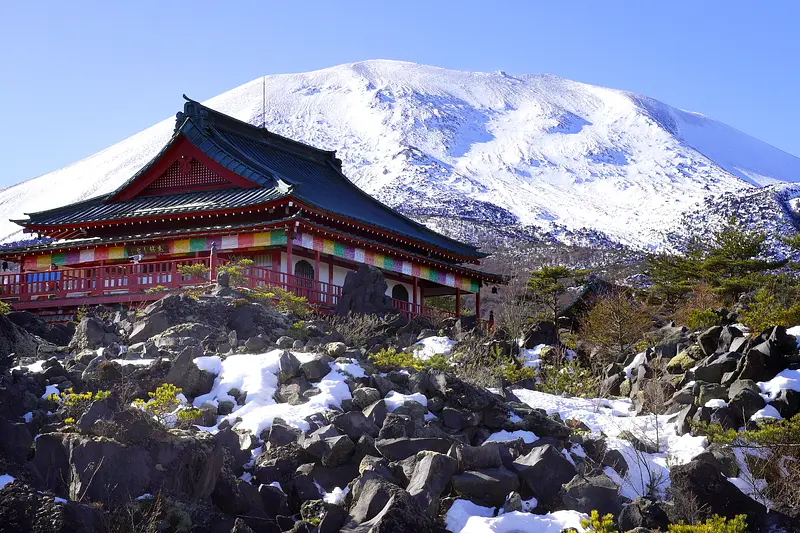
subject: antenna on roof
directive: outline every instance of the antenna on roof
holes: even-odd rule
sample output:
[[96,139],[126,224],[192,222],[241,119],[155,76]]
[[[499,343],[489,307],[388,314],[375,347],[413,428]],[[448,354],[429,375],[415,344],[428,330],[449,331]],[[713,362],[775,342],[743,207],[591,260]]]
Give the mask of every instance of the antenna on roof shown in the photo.
[[262,76],[262,128],[266,129],[266,125],[265,104],[266,97],[265,82],[265,76]]

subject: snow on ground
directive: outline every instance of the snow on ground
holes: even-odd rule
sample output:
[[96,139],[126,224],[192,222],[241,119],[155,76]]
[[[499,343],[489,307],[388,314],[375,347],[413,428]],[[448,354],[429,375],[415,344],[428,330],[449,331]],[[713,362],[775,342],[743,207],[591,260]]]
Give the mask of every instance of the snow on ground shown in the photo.
[[57,396],[61,393],[56,385],[48,385],[47,384],[45,393],[42,396],[43,399],[45,399],[52,394],[54,394]]
[[417,358],[424,360],[426,360],[435,355],[439,354],[449,356],[456,341],[444,336],[433,336],[421,340],[412,346],[412,350]]
[[521,438],[526,443],[532,443],[538,440],[538,436],[530,431],[519,430],[510,432],[506,430],[501,430],[490,435],[483,444],[491,442],[498,442],[513,441]]
[[111,359],[110,361],[114,362],[122,366],[148,366],[156,360],[154,359]]
[[384,398],[388,412],[393,412],[404,404],[409,401],[414,401],[427,408],[427,397],[421,393],[406,394],[402,394],[396,391],[390,391]]
[[2,474],[4,475],[0,475],[0,489],[4,487],[5,485],[10,483],[14,481],[16,479],[15,478],[7,474]]
[[28,373],[40,373],[44,370],[42,366],[45,360],[39,360],[35,362],[27,365],[19,365],[12,368],[12,370],[19,370],[22,368],[27,368]]
[[[304,431],[310,427],[306,417],[334,406],[341,407],[341,400],[352,398],[345,380],[348,376],[363,377],[365,371],[356,363],[341,359],[331,363],[331,372],[319,382],[312,384],[321,391],[304,404],[292,406],[287,403],[278,403],[272,398],[278,387],[276,373],[279,368],[279,359],[283,351],[278,349],[266,353],[231,355],[221,362],[217,356],[195,358],[195,363],[199,368],[219,370],[212,391],[194,399],[194,405],[198,407],[207,402],[218,405],[220,401],[232,401],[235,406],[231,414],[224,417],[232,423],[241,418],[234,426],[257,435],[270,426],[274,418],[279,417],[288,424]],[[247,395],[244,405],[237,405],[235,398],[227,393],[235,388]],[[301,363],[314,359],[316,355],[299,352],[293,352]]]
[[786,329],[787,333],[796,337],[797,341],[797,348],[800,349],[800,325]]
[[493,517],[494,509],[477,505],[467,500],[456,499],[446,514],[445,522],[448,529],[454,533],[516,533],[520,532],[531,533],[559,533],[566,528],[573,527],[580,531],[584,531],[579,521],[587,515],[574,511],[559,511],[542,515],[533,514],[522,512],[512,512]]
[[630,379],[634,370],[635,370],[645,362],[646,362],[646,352],[641,352],[635,356],[631,363],[624,368],[625,376]]
[[772,379],[766,382],[759,382],[758,384],[765,399],[768,401],[775,399],[782,389],[793,390],[800,392],[800,370],[785,369]]
[[522,352],[523,366],[535,368],[539,366],[542,352],[544,348],[549,346],[545,344],[539,344],[530,349],[523,349]]
[[[688,434],[678,437],[673,423],[669,422],[670,416],[660,415],[632,416],[632,403],[628,400],[588,399],[562,397],[524,389],[512,391],[521,401],[535,408],[542,408],[549,414],[558,413],[563,420],[578,419],[587,425],[594,434],[604,433],[608,438],[608,449],[619,449],[630,467],[623,480],[610,466],[605,468],[606,474],[621,487],[621,495],[631,499],[646,494],[646,488],[653,480],[661,493],[669,486],[669,467],[687,462],[703,451],[706,445],[706,437],[693,437]],[[637,452],[629,441],[618,437],[624,431],[628,431],[644,442],[650,444],[658,443],[660,452],[653,454]]]
[[767,419],[782,419],[782,417],[778,411],[774,406],[770,405],[766,405],[765,407],[759,410],[752,415],[750,419],[752,421],[757,421]]

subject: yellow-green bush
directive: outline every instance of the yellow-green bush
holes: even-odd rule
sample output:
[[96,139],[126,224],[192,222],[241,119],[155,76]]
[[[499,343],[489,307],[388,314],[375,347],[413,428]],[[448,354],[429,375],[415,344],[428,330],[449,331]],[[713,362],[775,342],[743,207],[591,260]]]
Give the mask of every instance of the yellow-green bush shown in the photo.
[[278,310],[282,312],[292,313],[300,317],[305,316],[311,313],[312,309],[305,297],[295,295],[294,293],[279,287],[268,286],[254,288],[249,294],[255,299],[260,300],[270,304]]
[[447,370],[450,368],[449,361],[444,355],[437,354],[425,360],[415,357],[412,352],[397,351],[395,348],[391,347],[369,355],[369,359],[379,370],[386,371],[401,369],[412,369],[417,370],[432,369]]
[[0,301],[0,314],[4,315],[9,313],[12,311],[12,307],[7,303],[3,301]]
[[176,423],[190,423],[200,416],[200,410],[193,408],[185,408],[183,401],[177,396],[182,393],[182,389],[170,383],[165,383],[157,388],[155,392],[147,392],[150,399],[146,402],[141,399],[137,399],[133,402],[135,406],[141,409],[152,416],[162,424],[170,426]]
[[110,396],[110,391],[106,390],[100,390],[93,393],[89,391],[82,393],[76,393],[70,388],[58,394],[50,394],[46,399],[53,402],[59,403],[64,410],[65,414],[65,422],[68,423],[67,420],[74,420],[80,418],[94,401],[106,399]]
[[590,370],[581,366],[577,359],[564,359],[551,364],[544,363],[539,366],[536,377],[539,390],[545,393],[578,397],[594,397],[598,395],[598,378],[594,376]]
[[683,524],[671,524],[668,528],[668,533],[747,533],[747,528],[746,515],[742,514],[730,519],[715,515],[704,523],[691,525]]
[[591,511],[589,519],[581,519],[581,525],[586,532],[607,533],[619,533],[614,527],[614,516],[611,514],[607,514],[601,517],[596,509]]
[[719,323],[720,319],[719,315],[714,311],[710,309],[691,309],[688,313],[688,317],[685,324],[692,330],[696,330],[707,329],[716,325]]
[[181,276],[188,278],[192,277],[201,279],[205,280],[210,270],[204,263],[197,263],[193,264],[178,265],[177,269]]
[[143,291],[147,294],[155,294],[165,292],[169,291],[168,290],[167,288],[161,285],[156,285],[158,286],[148,288]]
[[779,325],[786,326],[792,326],[800,323],[800,303],[795,303],[789,306],[782,305],[778,300],[773,292],[765,288],[761,288],[756,294],[753,302],[749,305],[748,309],[740,313],[740,320],[755,336],[770,327]]
[[230,285],[235,287],[244,285],[246,278],[246,270],[255,263],[251,259],[243,258],[217,267],[217,273],[228,273]]

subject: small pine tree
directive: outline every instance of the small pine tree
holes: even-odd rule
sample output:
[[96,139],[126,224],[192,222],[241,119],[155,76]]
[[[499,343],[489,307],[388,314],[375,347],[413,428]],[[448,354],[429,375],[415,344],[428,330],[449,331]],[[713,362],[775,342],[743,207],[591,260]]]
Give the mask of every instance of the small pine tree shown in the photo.
[[525,290],[539,311],[538,319],[556,321],[560,311],[559,298],[569,286],[565,284],[566,279],[580,283],[587,271],[574,270],[561,266],[544,266],[540,269],[532,272]]
[[765,273],[785,265],[788,261],[769,261],[761,258],[766,250],[766,234],[740,226],[736,219],[732,218],[720,229],[703,239],[696,236],[689,239],[682,256],[667,254],[651,257],[649,261],[650,278],[653,284],[653,292],[662,300],[669,303],[675,303],[679,297],[689,292],[697,285],[706,284],[728,301],[733,301],[739,294],[758,287],[763,283]]

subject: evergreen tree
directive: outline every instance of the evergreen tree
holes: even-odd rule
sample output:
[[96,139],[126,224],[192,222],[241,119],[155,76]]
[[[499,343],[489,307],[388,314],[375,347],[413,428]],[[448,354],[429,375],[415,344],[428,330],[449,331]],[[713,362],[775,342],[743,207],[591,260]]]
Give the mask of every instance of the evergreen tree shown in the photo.
[[526,287],[527,296],[532,300],[539,313],[538,319],[555,321],[559,315],[560,308],[559,299],[569,286],[565,282],[582,283],[587,271],[579,270],[574,270],[561,266],[544,266],[540,269],[532,272]]
[[680,256],[665,254],[653,257],[649,260],[650,274],[654,293],[667,302],[672,303],[698,285],[706,284],[728,301],[734,300],[739,294],[757,288],[763,284],[768,276],[768,272],[785,265],[787,261],[770,261],[763,258],[766,248],[766,237],[764,233],[740,226],[735,219],[729,219],[721,229],[714,231],[705,239],[695,236],[688,241],[684,254]]

